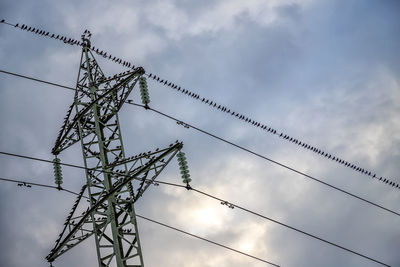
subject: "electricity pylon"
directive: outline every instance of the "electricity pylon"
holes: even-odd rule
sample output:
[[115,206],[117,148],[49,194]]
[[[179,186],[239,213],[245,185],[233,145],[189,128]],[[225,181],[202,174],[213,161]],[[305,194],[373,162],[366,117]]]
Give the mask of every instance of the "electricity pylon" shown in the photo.
[[[156,184],[155,179],[171,160],[182,148],[182,143],[177,142],[164,149],[151,151],[127,158],[125,154],[118,117],[118,113],[138,81],[141,87],[142,99],[146,106],[149,102],[145,80],[142,76],[145,72],[143,68],[138,68],[106,78],[92,53],[90,47],[90,33],[86,31],[82,37],[83,45],[74,100],[68,111],[52,152],[56,156],[54,163],[56,182],[60,188],[62,182],[60,164],[57,155],[74,144],[80,141],[82,149],[87,184],[83,186],[58,238],[55,246],[46,258],[51,264],[56,258],[94,234],[99,267],[113,266],[124,267],[143,267],[144,265],[134,204],[151,184]],[[89,206],[82,209],[77,208],[84,203],[83,198],[87,198]],[[184,170],[184,180],[187,184],[190,180]],[[181,163],[186,164],[184,160],[178,159]],[[88,197],[84,195],[87,190]]]

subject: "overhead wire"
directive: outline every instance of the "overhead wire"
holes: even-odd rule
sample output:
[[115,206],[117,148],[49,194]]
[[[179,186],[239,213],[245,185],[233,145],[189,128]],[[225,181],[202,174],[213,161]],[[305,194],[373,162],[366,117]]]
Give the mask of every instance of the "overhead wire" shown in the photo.
[[3,70],[0,69],[0,72],[10,75],[34,81],[43,83],[54,86],[60,87],[66,89],[75,91],[76,89],[71,87],[55,83],[47,81],[40,79],[35,78],[23,75],[12,72],[10,72]]
[[[237,253],[251,258],[268,264],[273,266],[280,267],[280,265],[278,265],[269,261],[263,259],[244,252],[233,248],[222,244],[203,237],[191,233],[180,229],[161,222],[146,217],[136,213],[135,215],[140,218],[151,222],[187,235],[215,245],[226,249]],[[21,183],[25,185],[31,185],[41,187],[49,188],[67,192],[71,194],[78,195],[80,195],[79,194],[73,191],[66,189],[62,188],[61,190],[57,187],[45,184],[35,183],[31,182],[5,178],[0,177],[0,181],[5,181],[17,183]]]
[[290,142],[310,151],[320,155],[335,162],[369,177],[376,179],[383,183],[387,184],[400,190],[400,185],[392,179],[389,179],[382,176],[378,176],[374,173],[355,164],[349,162],[339,157],[323,151],[322,149],[312,146],[305,142],[297,139],[283,132],[279,132],[272,128],[244,115],[230,109],[209,99],[204,98],[199,95],[165,80],[160,78],[153,74],[146,74],[148,73],[144,74],[156,81],[165,86],[167,86],[178,91],[179,92],[210,106],[218,111],[226,113],[253,126]]
[[145,217],[138,214],[135,215],[140,218],[157,224],[171,229],[182,233],[196,238],[207,242],[224,248],[235,252],[252,258],[263,262],[274,266],[280,266],[273,263],[262,259],[251,255],[247,253],[237,250],[210,240],[188,232],[168,225]]
[[[218,200],[232,208],[235,207],[250,213],[271,221],[280,225],[296,231],[303,234],[316,239],[320,241],[334,246],[340,248],[349,252],[373,261],[384,265],[389,266],[381,262],[357,252],[321,238],[283,223],[252,211],[216,197],[202,191],[196,189],[190,188],[192,190],[199,193],[212,198]],[[185,123],[188,126],[201,132],[218,139],[227,143],[235,146],[248,152],[266,159],[274,163],[278,163],[252,151],[237,145],[224,139],[219,137],[200,129],[189,124]],[[0,151],[0,155],[1,154],[45,162],[52,163],[52,161],[18,154]],[[385,210],[400,216],[400,214],[396,212],[390,210],[386,208],[364,199],[357,196],[348,192],[340,190],[341,191],[347,193],[352,196]],[[148,107],[146,108],[149,109],[178,122],[183,122],[173,117]],[[89,169],[82,166],[60,162],[60,166],[61,165],[83,169]],[[157,183],[166,184],[188,189],[188,188],[184,186],[165,182],[157,181]],[[296,170],[285,165],[282,165],[279,163],[283,167],[287,167],[291,170],[303,174]],[[130,102],[127,103],[141,107],[145,107],[145,106]],[[35,79],[35,81],[40,81],[40,79]],[[58,84],[52,83],[53,86]],[[17,76],[22,77],[22,74]],[[321,182],[325,184],[325,182],[319,181]],[[336,189],[336,187],[332,187]],[[59,86],[62,87],[66,86]]]
[[[387,211],[392,213],[400,217],[400,213],[393,211],[373,202],[361,197],[347,191],[331,184],[323,181],[313,176],[307,174],[285,164],[279,162],[268,157],[264,156],[249,149],[227,140],[223,138],[201,129],[188,123],[184,122],[185,126],[193,129],[223,142],[240,149],[253,155],[270,162],[307,178],[333,189],[352,197]],[[153,108],[149,107],[147,109],[177,122],[183,122],[178,119]],[[128,104],[144,107],[144,106],[139,104],[133,103]]]
[[[372,173],[367,171],[366,170],[355,165],[342,160],[340,158],[333,156],[318,149],[301,142],[287,135],[283,135],[283,132],[279,136],[290,141],[324,156],[330,159],[335,160],[340,163],[355,170],[372,177],[372,178],[377,178],[375,173],[373,176]],[[322,241],[335,246],[346,250],[357,255],[373,261],[382,265],[389,266],[383,263],[361,254],[351,250],[345,248],[325,240],[312,235],[300,230],[290,227],[290,228],[302,233],[318,239]],[[276,130],[270,128],[251,119],[237,113],[236,113],[236,117],[250,123],[254,126],[259,127],[272,133],[277,134]],[[216,102],[210,101],[210,104],[206,101],[210,106],[217,107],[217,109],[222,111],[226,113],[228,109],[220,105],[217,106]],[[385,178],[380,177],[379,181],[380,180],[392,186],[399,188],[399,185]],[[199,95],[197,95],[187,90],[182,90],[182,94],[183,93],[191,97],[196,99],[200,99]],[[157,80],[161,83],[175,89],[179,88],[174,84],[167,81],[168,80],[163,81]],[[130,66],[129,62],[124,61],[119,58],[116,62],[126,67]],[[64,36],[64,42],[72,45],[76,44],[80,45],[78,41],[69,39],[67,42]],[[33,32],[38,33],[42,35],[49,36],[49,32],[41,32],[40,30],[32,31]],[[18,24],[14,25],[7,23],[3,20],[1,22],[18,28]],[[105,56],[101,50],[100,54],[97,48],[96,52],[101,55]],[[28,29],[25,25],[20,28],[23,29]],[[316,180],[316,179],[310,176],[305,176],[307,177]],[[150,74],[146,74],[151,78],[153,76]],[[153,109],[152,110],[163,115],[163,114]],[[233,145],[235,144],[228,142],[230,141],[224,141]],[[276,163],[270,159],[264,158],[270,161]],[[280,224],[287,227],[285,224],[279,223]],[[289,167],[293,172],[295,170]],[[233,111],[231,115],[235,115]],[[324,181],[323,184],[328,185]],[[202,102],[205,102],[203,97]],[[264,216],[265,219],[270,219],[268,218]],[[285,165],[279,164],[283,167]],[[373,204],[372,201],[368,203]],[[335,187],[331,188],[339,189]],[[296,171],[298,173],[301,174],[300,172]],[[69,87],[65,89],[70,89]],[[248,150],[247,152],[252,152]],[[274,222],[278,221],[272,220]],[[238,146],[237,147],[244,149]],[[253,154],[257,155],[254,152]],[[346,192],[341,190],[339,191]],[[359,198],[360,200],[364,199]],[[240,208],[244,210],[246,209]],[[350,194],[353,196],[355,195]],[[47,83],[50,84],[52,83]],[[217,136],[212,136],[215,137]]]
[[33,186],[43,187],[47,188],[56,189],[60,191],[64,191],[72,194],[79,195],[79,194],[70,190],[60,187],[53,186],[49,185],[32,182],[25,181],[13,179],[8,178],[0,177],[0,181],[4,181],[16,183],[20,186],[30,187]]
[[8,22],[3,19],[0,22],[2,24],[3,24],[26,31],[31,32],[37,35],[58,40],[63,42],[65,44],[73,45],[82,47],[84,46],[89,47],[90,50],[106,59],[111,60],[116,63],[133,70],[137,68],[135,65],[118,57],[113,56],[104,51],[99,49],[94,46],[90,45],[90,42],[85,41],[84,38],[89,38],[90,40],[91,35],[90,31],[86,30],[84,35],[82,35],[82,39],[83,40],[79,41],[73,38],[68,37],[58,34],[52,33],[48,31],[40,29],[40,28],[18,23],[14,24]]
[[[53,162],[54,161],[45,159],[34,157],[24,155],[13,153],[2,151],[0,151],[0,154],[21,158],[32,160],[53,164]],[[153,184],[155,183],[160,184],[164,184],[173,186],[178,187],[187,188],[187,186],[172,183],[168,182],[158,181],[154,181],[150,179],[137,178],[133,177],[134,180],[150,182]],[[91,171],[94,169],[86,167],[74,164],[67,163],[59,161],[58,164],[69,167],[76,168],[89,171]],[[131,177],[128,175],[124,175],[126,174],[111,171],[103,170],[99,171],[98,169],[97,171],[104,173],[111,174],[116,174],[120,176]]]
[[[216,135],[209,132],[201,129],[191,124],[182,121],[174,117],[157,110],[150,107],[146,107],[142,105],[131,102],[129,99],[126,103],[131,105],[145,108],[165,117],[175,121],[180,124],[182,124],[187,128],[191,128],[199,132],[240,149],[253,155],[263,159],[300,175],[304,177],[312,180],[333,189],[364,202],[371,205],[396,215],[400,217],[400,213],[397,212],[352,193],[348,191],[323,181],[322,180],[307,174],[285,164],[279,162],[268,157],[264,156],[249,149],[234,143]],[[48,84],[62,88],[71,90],[75,90],[74,88],[47,81],[18,74],[11,72],[5,71],[0,69],[0,72],[18,77],[27,79]]]
[[241,210],[246,212],[277,224],[297,232],[325,243],[341,249],[356,255],[374,262],[385,266],[389,266],[389,265],[368,256],[362,254],[353,250],[337,244],[309,233],[303,230],[293,227],[289,225],[256,212],[250,210],[233,203],[217,197],[197,189],[193,188],[191,190],[208,197],[222,202],[220,203],[227,206],[232,209],[237,208]]
[[[253,215],[277,224],[294,231],[315,239],[319,241],[343,250],[350,253],[374,262],[385,266],[389,266],[387,264],[358,252],[322,238],[315,235],[299,229],[266,216],[259,213],[243,207],[230,201],[225,200],[203,191],[192,187],[189,188],[177,185],[182,188],[184,188],[220,202],[223,205],[225,205],[232,209],[236,208]],[[203,240],[218,245],[215,242],[206,240],[202,238],[189,233],[171,226],[167,226],[161,223],[152,220],[147,218],[142,218],[148,220],[167,227]],[[48,187],[54,189],[59,189],[53,186],[16,180],[1,178],[0,180],[7,181],[20,182],[44,187]],[[223,245],[219,245],[239,253],[262,261],[276,266],[278,266],[272,263],[258,258],[245,253],[240,252],[234,249],[229,248]],[[167,185],[176,186],[176,184],[168,183],[157,181],[159,183]],[[63,190],[76,195],[80,195],[69,190]],[[139,217],[144,217],[139,215],[135,214]]]
[[[283,132],[279,132],[271,127],[257,121],[242,114],[215,102],[215,101],[205,98],[193,92],[175,84],[154,74],[145,72],[147,73],[144,74],[163,85],[176,90],[181,93],[200,101],[205,104],[207,104],[215,109],[228,114],[251,125],[299,146],[310,151],[340,164],[346,167],[391,186],[400,189],[400,185],[392,179],[386,178],[370,171],[355,164],[349,162],[337,156],[335,156],[305,142],[297,139]],[[34,33],[43,36],[59,40],[71,45],[83,46],[85,42],[81,42],[74,39],[59,35],[37,28],[23,24],[16,23],[16,24],[9,23],[2,19],[0,23]],[[128,68],[135,69],[135,65],[118,57],[114,57],[110,54],[92,46],[89,46],[91,50],[102,57]]]

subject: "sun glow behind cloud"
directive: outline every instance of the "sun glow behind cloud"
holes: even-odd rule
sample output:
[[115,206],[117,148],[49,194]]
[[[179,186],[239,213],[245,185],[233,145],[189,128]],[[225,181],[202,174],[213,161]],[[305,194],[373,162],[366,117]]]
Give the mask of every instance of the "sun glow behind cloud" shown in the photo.
[[[400,146],[399,91],[399,7],[386,1],[373,2],[353,1],[342,3],[331,1],[167,1],[121,1],[113,3],[106,1],[37,2],[33,1],[1,3],[10,21],[30,24],[77,38],[87,28],[93,32],[93,43],[110,53],[133,62],[178,84],[271,126],[382,174],[397,177]],[[121,113],[124,142],[130,155],[179,139],[184,141],[194,186],[202,190],[256,211],[366,252],[395,266],[399,261],[397,250],[399,246],[398,225],[396,218],[307,180],[282,168],[188,129],[183,129],[150,113],[125,106]],[[287,266],[367,266],[366,262],[282,229],[236,209],[232,209],[189,191],[160,185],[159,189],[151,188],[137,204],[138,213]],[[398,193],[343,167],[241,122],[149,81],[149,90],[154,107],[293,167],[394,209],[399,201]],[[1,262],[10,267],[41,266],[59,231],[73,201],[71,197],[39,190],[23,190],[1,184]],[[1,81],[0,100],[2,150],[47,158],[72,95],[52,87],[4,76]],[[0,59],[5,69],[73,86],[75,82],[80,51],[70,46],[11,28],[0,28],[1,40]],[[254,261],[140,220],[141,237],[146,247],[146,266],[224,267],[258,266]],[[1,175],[48,183],[53,180],[51,166],[1,158]],[[95,259],[94,242],[91,238],[59,259],[57,267],[93,265]],[[65,168],[65,186],[78,191],[84,180],[82,173]],[[169,166],[159,179],[175,182],[180,180],[177,168]],[[65,161],[81,164],[80,147],[61,155]],[[108,74],[121,71],[113,63],[101,61]]]

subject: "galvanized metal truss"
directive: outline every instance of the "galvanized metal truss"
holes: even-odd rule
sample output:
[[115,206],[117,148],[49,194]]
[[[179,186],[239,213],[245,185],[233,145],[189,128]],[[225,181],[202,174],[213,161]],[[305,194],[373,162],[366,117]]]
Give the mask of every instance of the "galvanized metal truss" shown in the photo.
[[[142,153],[134,157],[126,158],[119,125],[118,112],[139,79],[144,74],[144,70],[139,68],[106,78],[89,48],[90,42],[86,40],[87,45],[83,46],[74,102],[69,108],[62,127],[52,151],[56,155],[79,141],[81,142],[84,164],[86,168],[86,184],[82,189],[65,223],[64,228],[47,258],[48,262],[52,262],[58,257],[94,234],[99,267],[111,266],[126,267],[143,267],[144,265],[134,207],[134,202],[138,200],[146,189],[152,184],[160,173],[182,147],[182,143],[177,142],[164,149],[153,152]],[[86,191],[88,195],[89,208],[80,207]]]

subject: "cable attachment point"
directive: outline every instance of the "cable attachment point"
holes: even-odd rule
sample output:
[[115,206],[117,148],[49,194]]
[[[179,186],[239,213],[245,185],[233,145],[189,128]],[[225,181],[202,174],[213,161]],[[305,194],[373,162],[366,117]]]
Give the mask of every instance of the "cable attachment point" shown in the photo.
[[185,155],[185,153],[181,152],[180,151],[177,155],[178,163],[180,167],[181,176],[183,180],[183,183],[186,183],[187,186],[186,187],[189,191],[191,188],[189,184],[191,181],[188,167]]
[[192,188],[189,183],[188,181],[186,184],[186,189],[188,190],[192,190]]
[[53,160],[53,164],[55,180],[55,184],[57,185],[58,189],[58,190],[62,190],[61,185],[63,183],[62,176],[62,171],[60,163],[60,159],[56,156]]
[[141,95],[142,102],[145,106],[146,109],[149,109],[148,103],[149,105],[150,101],[148,90],[147,82],[146,78],[142,76],[142,77],[139,78],[140,93]]

